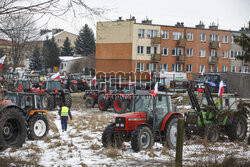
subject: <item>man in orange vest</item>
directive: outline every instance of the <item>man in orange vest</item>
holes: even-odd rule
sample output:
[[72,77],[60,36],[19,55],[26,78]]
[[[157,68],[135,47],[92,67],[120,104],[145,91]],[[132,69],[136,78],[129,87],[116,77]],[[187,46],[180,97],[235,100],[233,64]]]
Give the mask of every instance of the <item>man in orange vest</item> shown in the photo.
[[69,116],[71,121],[72,119],[72,117],[69,107],[65,106],[61,106],[58,113],[59,113],[59,114],[61,118],[61,120],[62,132],[67,131],[67,126],[68,118]]

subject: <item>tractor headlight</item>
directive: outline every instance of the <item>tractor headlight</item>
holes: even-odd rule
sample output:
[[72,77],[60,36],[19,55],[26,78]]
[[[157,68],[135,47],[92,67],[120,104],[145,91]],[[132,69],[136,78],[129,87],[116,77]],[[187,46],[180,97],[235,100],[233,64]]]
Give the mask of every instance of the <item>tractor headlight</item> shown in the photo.
[[115,123],[116,127],[117,128],[121,128],[121,129],[125,128],[125,118],[123,117],[116,117]]

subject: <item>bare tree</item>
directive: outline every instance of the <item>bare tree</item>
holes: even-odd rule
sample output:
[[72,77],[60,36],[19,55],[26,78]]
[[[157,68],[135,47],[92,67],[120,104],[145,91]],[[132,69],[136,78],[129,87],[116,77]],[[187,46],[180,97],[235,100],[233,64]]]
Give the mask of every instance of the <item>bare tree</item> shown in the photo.
[[30,40],[34,37],[35,33],[35,25],[33,20],[33,16],[29,14],[17,13],[13,14],[10,14],[5,17],[1,17],[0,20],[0,32],[3,37],[4,35],[4,38],[8,39],[12,42],[12,46],[11,57],[12,59],[13,69],[15,72],[15,70],[17,66],[21,61],[25,53],[25,47]]

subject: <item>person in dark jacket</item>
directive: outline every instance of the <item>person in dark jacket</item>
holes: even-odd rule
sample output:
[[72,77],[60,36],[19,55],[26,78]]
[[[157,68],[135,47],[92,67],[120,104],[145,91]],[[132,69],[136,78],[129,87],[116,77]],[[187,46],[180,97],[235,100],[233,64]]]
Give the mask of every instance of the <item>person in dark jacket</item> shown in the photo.
[[69,116],[71,121],[72,119],[72,117],[69,107],[65,106],[61,106],[58,113],[61,119],[61,124],[63,133],[65,131],[67,131],[67,126],[68,118]]

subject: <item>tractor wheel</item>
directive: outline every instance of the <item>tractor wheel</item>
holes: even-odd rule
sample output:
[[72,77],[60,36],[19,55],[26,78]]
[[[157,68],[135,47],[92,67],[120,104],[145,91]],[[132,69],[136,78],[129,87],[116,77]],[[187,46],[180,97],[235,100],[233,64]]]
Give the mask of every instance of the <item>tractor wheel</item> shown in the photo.
[[53,110],[55,107],[55,103],[53,95],[50,95],[46,93],[43,97],[42,101],[43,107],[44,109]]
[[103,98],[99,101],[98,106],[101,111],[107,111],[109,105],[108,104],[107,100]]
[[167,125],[165,129],[165,137],[166,141],[165,141],[164,145],[166,145],[166,147],[173,149],[176,147],[176,142],[177,138],[176,140],[177,134],[177,128],[178,118],[174,118],[170,120]]
[[115,124],[113,123],[111,123],[111,124],[107,126],[104,130],[102,134],[102,141],[103,147],[107,148],[106,147],[120,148],[122,144],[123,141],[121,139],[115,138],[114,132],[115,128]]
[[36,114],[38,115],[33,115],[29,121],[28,122],[28,129],[29,127],[28,135],[28,139],[31,140],[36,140],[41,139],[47,135],[49,129],[49,125],[48,122],[47,117],[41,114]]
[[70,92],[73,93],[77,91],[77,85],[75,84],[70,84],[69,87]]
[[67,93],[69,94],[67,94],[64,96],[65,106],[69,107],[70,109],[72,104],[72,99],[71,94]]
[[86,108],[93,108],[95,104],[94,100],[91,96],[87,96],[85,102]]
[[99,105],[99,101],[104,98],[105,95],[102,93],[103,94],[99,94],[98,97],[98,103]]
[[220,130],[218,126],[214,124],[209,124],[211,125],[207,125],[207,127],[205,129],[205,134],[204,139],[207,141],[213,142],[217,142],[219,140],[220,134]]
[[113,109],[115,113],[122,114],[126,111],[127,107],[127,101],[125,100],[119,99],[115,99],[113,103]]
[[[0,112],[0,125],[1,129],[0,132],[2,132],[1,134],[1,138],[3,138],[4,142],[2,143],[5,143],[7,147],[18,147],[16,148],[22,147],[22,146],[25,141],[27,133],[25,122],[25,118],[23,115],[22,111],[16,108],[6,108],[5,110]],[[0,146],[0,150],[1,148],[2,150],[6,147],[4,145],[2,146]]]
[[247,134],[247,120],[245,116],[244,115],[241,115],[233,117],[233,121],[232,124],[226,127],[226,132],[230,140],[231,141],[240,140],[238,141],[243,141],[245,138]]
[[131,141],[131,145],[134,152],[139,152],[139,151],[148,149],[152,147],[153,145],[153,136],[151,130],[146,126],[137,126],[135,130],[132,132]]

